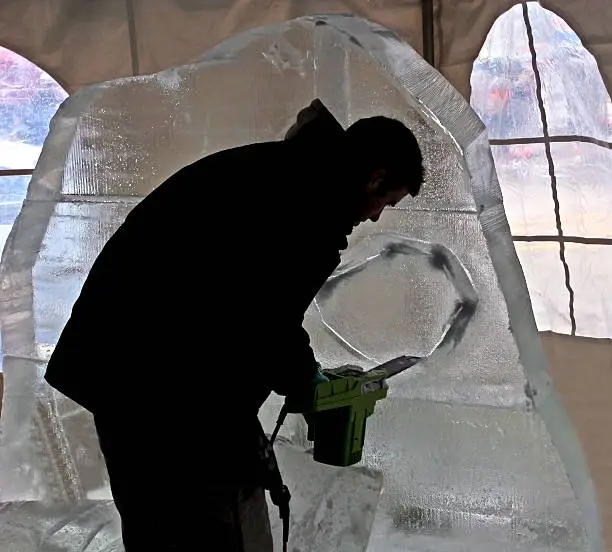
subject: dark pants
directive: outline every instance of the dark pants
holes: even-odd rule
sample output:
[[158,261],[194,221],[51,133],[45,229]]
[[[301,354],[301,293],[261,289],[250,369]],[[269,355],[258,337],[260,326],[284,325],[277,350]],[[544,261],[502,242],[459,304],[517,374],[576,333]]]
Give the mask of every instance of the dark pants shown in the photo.
[[146,423],[136,423],[134,411],[127,414],[96,414],[94,418],[102,452],[107,465],[113,497],[121,518],[123,540],[126,552],[182,551],[249,552],[272,552],[273,548],[265,494],[262,488],[254,486],[233,490],[219,485],[214,463],[210,459],[211,451],[195,441],[202,438],[200,433],[186,428],[175,432],[167,420],[163,426],[156,426],[150,418]]

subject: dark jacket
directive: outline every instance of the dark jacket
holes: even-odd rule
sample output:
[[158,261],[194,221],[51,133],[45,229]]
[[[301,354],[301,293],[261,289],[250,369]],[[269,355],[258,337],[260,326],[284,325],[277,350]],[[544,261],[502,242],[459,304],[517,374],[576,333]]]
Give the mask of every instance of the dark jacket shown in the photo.
[[139,203],[107,243],[93,265],[47,367],[46,382],[96,414],[124,405],[137,409],[146,408],[162,422],[168,409],[192,409],[215,438],[244,430],[244,414],[254,417],[271,390],[283,395],[310,382],[316,370],[315,358],[302,324],[305,311],[320,288],[338,264],[353,224],[345,213],[344,131],[331,114],[324,109],[291,140],[250,145],[212,154],[178,171]]

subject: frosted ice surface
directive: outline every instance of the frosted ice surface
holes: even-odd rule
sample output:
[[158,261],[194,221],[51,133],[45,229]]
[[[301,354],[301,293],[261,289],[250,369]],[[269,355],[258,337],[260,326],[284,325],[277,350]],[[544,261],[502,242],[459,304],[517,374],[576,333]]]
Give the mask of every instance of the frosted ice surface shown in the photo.
[[69,503],[100,496],[110,498],[107,478],[91,414],[47,385],[43,378],[45,366],[43,361],[6,355],[3,373],[6,383],[2,416],[2,439],[0,451],[0,502],[22,500]]
[[[295,546],[307,551],[319,532],[327,544],[317,544],[317,550],[487,551],[496,548],[526,552],[603,550],[592,484],[574,431],[550,384],[525,284],[510,236],[488,143],[479,119],[445,80],[403,43],[378,26],[347,16],[305,18],[233,37],[205,55],[200,62],[155,75],[121,80],[87,88],[70,98],[55,116],[21,214],[9,239],[2,267],[2,346],[6,383],[0,452],[0,502],[27,500],[29,504],[6,506],[1,531],[15,530],[16,519],[52,521],[66,515],[68,523],[78,523],[77,513],[89,507],[103,526],[110,494],[90,415],[48,387],[42,379],[45,364],[95,255],[136,202],[177,169],[203,155],[248,142],[281,138],[300,108],[319,96],[344,126],[367,115],[384,114],[404,120],[415,132],[425,154],[427,181],[421,196],[385,213],[377,225],[364,225],[352,237],[340,268],[307,312],[305,323],[318,356],[326,367],[350,361],[367,367],[398,354],[433,354],[415,370],[391,380],[390,396],[370,418],[363,466],[344,470],[317,465],[298,448],[309,448],[302,419],[293,416],[281,432],[297,449],[279,445],[280,463],[296,497],[292,530]],[[259,413],[265,428],[271,431],[281,400],[273,395]],[[24,539],[35,538],[37,528],[28,522],[19,527]],[[396,237],[395,255],[377,255]],[[452,338],[436,347],[450,322]],[[348,271],[368,257],[375,257],[362,270]],[[454,319],[457,305],[474,305]],[[270,510],[277,531],[277,512]]]
[[[337,468],[315,463],[310,453],[279,438],[276,448],[280,468],[289,475],[284,479],[292,495],[291,511],[292,545],[296,550],[316,550],[322,552],[362,552],[366,550],[383,482],[381,474],[365,467]],[[30,552],[70,552],[77,550],[84,552],[122,552],[123,547],[120,541],[120,526],[119,519],[108,488],[80,500],[54,504],[32,499],[24,501],[0,504],[0,547],[1,551]],[[274,543],[280,548],[282,540],[282,525],[275,506],[269,502]],[[197,509],[197,498],[192,506]]]
[[[358,552],[366,550],[377,506],[379,502],[383,480],[381,473],[362,466],[351,467],[347,469],[327,466],[314,462],[310,453],[280,438],[275,448],[281,472],[287,475],[284,479],[292,494],[291,509],[291,550],[314,550],[324,552],[336,552],[340,550],[348,552]],[[275,547],[282,550],[282,528],[276,507],[269,503]]]
[[574,500],[568,500],[572,493],[561,462],[540,419],[523,411],[501,408],[480,408],[437,404],[431,401],[407,401],[400,398],[390,398],[370,423],[367,438],[367,463],[384,471],[386,488],[376,524],[378,532],[371,544],[372,551],[404,550],[406,546],[421,550],[416,544],[426,535],[435,544],[432,550],[462,550],[491,550],[491,540],[504,543],[508,550],[580,550],[584,547],[579,510]]
[[77,550],[84,552],[123,552],[124,549],[120,539],[120,521],[112,500],[85,501],[72,505],[50,506],[37,501],[17,502],[0,506],[0,541],[3,551],[10,552],[70,552]]

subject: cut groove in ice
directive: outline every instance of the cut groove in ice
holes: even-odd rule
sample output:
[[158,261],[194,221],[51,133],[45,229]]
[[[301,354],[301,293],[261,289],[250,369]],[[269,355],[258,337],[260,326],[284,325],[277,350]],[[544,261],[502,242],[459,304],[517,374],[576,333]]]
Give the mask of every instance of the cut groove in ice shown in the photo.
[[[414,264],[415,256],[424,259],[430,269],[422,277],[421,285],[427,287],[436,276],[431,272],[440,271],[454,289],[456,296],[452,309],[448,307],[445,323],[440,325],[441,335],[435,343],[430,343],[424,351],[415,351],[409,342],[414,336],[409,336],[408,327],[402,329],[400,324],[396,352],[387,345],[383,354],[389,357],[404,355],[426,358],[435,353],[449,354],[461,340],[477,306],[478,298],[469,275],[457,257],[447,248],[440,244],[432,244],[397,234],[386,233],[370,236],[349,249],[349,254],[319,292],[314,303],[325,327],[340,343],[369,363],[380,364],[390,358],[374,358],[354,345],[334,327],[332,322],[327,320],[325,315],[326,307],[335,313],[345,326],[351,327],[346,312],[337,312],[344,303],[340,288],[345,284],[350,287],[350,282],[376,263],[384,262],[386,271],[394,275],[401,275],[407,265]],[[395,287],[390,281],[385,295],[397,298],[404,290],[416,287],[415,278],[400,281]],[[406,307],[422,312],[427,312],[426,308],[420,308],[412,296],[411,301],[406,301]],[[391,305],[383,306],[379,303],[375,309],[382,313],[392,310]],[[387,341],[390,331],[390,325],[382,323],[379,327],[384,327]],[[367,296],[367,281],[358,295]],[[382,339],[380,335],[375,335],[373,346]],[[394,266],[394,261],[401,262],[401,267]],[[406,319],[405,313],[401,313],[400,321]],[[375,301],[380,302],[381,296],[377,293]],[[358,334],[367,335],[362,327]],[[385,285],[378,279],[377,286]]]

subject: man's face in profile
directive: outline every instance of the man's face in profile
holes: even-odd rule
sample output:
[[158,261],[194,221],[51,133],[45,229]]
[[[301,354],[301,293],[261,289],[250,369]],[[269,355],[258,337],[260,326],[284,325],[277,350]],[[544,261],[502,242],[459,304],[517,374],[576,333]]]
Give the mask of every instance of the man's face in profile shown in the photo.
[[383,210],[387,207],[393,207],[408,195],[408,188],[402,188],[390,190],[385,190],[385,170],[376,170],[373,174],[366,188],[366,192],[364,200],[362,201],[355,218],[354,225],[355,226],[368,220],[377,222]]

